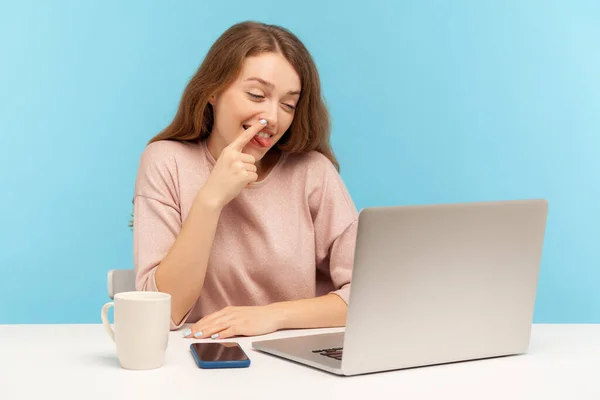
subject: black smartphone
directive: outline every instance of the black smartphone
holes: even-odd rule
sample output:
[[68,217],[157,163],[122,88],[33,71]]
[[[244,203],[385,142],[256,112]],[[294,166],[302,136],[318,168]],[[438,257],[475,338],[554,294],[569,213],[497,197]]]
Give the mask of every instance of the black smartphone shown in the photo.
[[190,350],[199,368],[209,369],[222,368],[244,368],[250,366],[250,360],[238,343],[232,342],[224,342],[210,343],[203,342],[199,343],[191,343]]

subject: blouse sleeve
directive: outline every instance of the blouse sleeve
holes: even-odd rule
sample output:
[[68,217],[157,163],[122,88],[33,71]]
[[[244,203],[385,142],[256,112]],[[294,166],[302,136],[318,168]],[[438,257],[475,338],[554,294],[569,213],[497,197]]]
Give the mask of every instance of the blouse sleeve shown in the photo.
[[323,272],[330,275],[334,288],[333,293],[339,296],[348,304],[353,263],[355,243],[357,228],[358,213],[348,191],[339,174],[329,160],[322,157],[325,165],[323,169],[322,180],[313,192],[310,198],[315,234],[317,268]]
[[[136,290],[145,291],[159,291],[155,279],[155,275],[157,267],[170,250],[178,235],[182,226],[178,192],[176,163],[172,156],[158,142],[149,145],[142,154],[135,186],[133,221],[133,248],[134,266],[136,278]],[[177,329],[186,321],[191,311],[190,309],[180,323],[176,325],[171,319],[171,330]]]

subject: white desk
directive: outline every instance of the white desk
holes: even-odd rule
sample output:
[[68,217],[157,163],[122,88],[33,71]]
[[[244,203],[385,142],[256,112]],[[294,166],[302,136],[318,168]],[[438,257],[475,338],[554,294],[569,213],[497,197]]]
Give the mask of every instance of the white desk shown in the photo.
[[[189,345],[194,340],[182,338],[180,331],[171,333],[165,367],[149,371],[128,371],[120,368],[113,343],[102,325],[0,325],[0,399],[128,399],[132,400],[169,399],[179,400],[270,399],[462,399],[511,399],[600,399],[600,325],[533,325],[530,352],[524,355],[396,371],[351,377],[340,377],[254,351],[251,347],[252,338],[232,339],[241,343],[251,359],[251,367],[244,369],[222,370],[204,370],[197,368],[189,351]],[[341,329],[276,332],[260,339],[336,331]],[[386,345],[393,345],[393,337],[373,339],[379,341],[384,352]]]

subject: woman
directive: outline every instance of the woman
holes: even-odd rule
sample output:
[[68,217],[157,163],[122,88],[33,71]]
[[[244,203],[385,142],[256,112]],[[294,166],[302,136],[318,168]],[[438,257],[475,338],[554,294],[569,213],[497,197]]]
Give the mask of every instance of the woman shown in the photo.
[[172,297],[171,329],[178,329],[184,322],[196,322],[183,336],[199,338],[223,338],[266,334],[280,329],[344,326],[350,285],[358,213],[338,173],[338,165],[329,143],[329,117],[321,96],[319,76],[311,56],[296,36],[281,27],[250,22],[233,25],[214,44],[184,91],[176,117],[165,130],[151,140],[142,155],[135,187],[134,206],[134,257],[137,290],[169,292]]

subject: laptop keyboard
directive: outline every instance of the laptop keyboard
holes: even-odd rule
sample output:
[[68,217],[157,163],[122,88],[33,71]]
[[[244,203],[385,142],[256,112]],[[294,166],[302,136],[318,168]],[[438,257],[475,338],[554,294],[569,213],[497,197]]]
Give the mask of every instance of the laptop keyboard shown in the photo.
[[342,360],[342,358],[343,348],[332,348],[328,349],[313,350],[312,353],[318,353],[321,355],[332,358],[338,360]]

